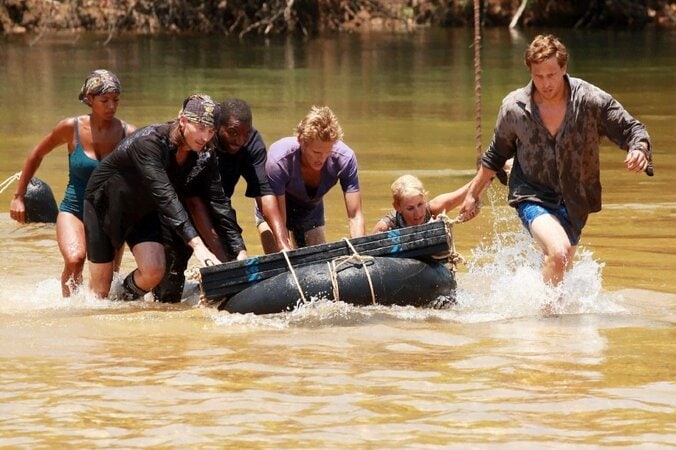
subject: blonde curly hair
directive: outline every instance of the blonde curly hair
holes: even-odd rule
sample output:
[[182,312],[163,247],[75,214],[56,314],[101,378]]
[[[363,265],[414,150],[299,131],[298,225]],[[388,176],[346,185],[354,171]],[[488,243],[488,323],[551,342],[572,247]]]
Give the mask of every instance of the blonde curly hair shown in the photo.
[[299,123],[295,130],[298,140],[302,144],[307,144],[314,141],[335,142],[343,139],[343,131],[333,111],[327,106],[313,106],[305,117]]

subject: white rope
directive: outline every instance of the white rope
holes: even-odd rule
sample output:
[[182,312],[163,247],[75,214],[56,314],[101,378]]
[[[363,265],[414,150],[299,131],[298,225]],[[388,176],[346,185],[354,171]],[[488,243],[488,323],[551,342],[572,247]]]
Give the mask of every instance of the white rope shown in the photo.
[[12,175],[2,182],[0,184],[0,193],[4,192],[4,190],[12,184],[12,183],[20,178],[21,172],[18,172],[13,175]]
[[451,219],[444,213],[437,214],[437,219],[443,221],[446,229],[446,236],[449,249],[449,253],[437,256],[433,255],[432,258],[437,259],[447,259],[451,266],[451,270],[454,271],[457,269],[457,265],[461,262],[465,265],[465,259],[460,254],[456,252],[453,233],[453,224],[464,222],[464,217],[461,215],[455,219]]
[[366,262],[375,259],[372,257],[359,255],[358,253],[351,243],[347,238],[342,238],[352,250],[353,254],[352,255],[336,258],[329,263],[329,268],[331,276],[334,298],[336,301],[340,300],[339,287],[337,276],[337,273],[340,266],[346,263],[354,260],[361,264],[365,271],[370,290],[372,303],[373,305],[377,304],[372,279],[369,271]]
[[282,254],[283,254],[293,278],[301,297],[303,304],[307,303],[304,293],[300,284],[298,280],[292,265],[286,251],[282,250]]
[[186,280],[194,281],[198,283],[200,291],[199,301],[197,305],[199,307],[209,306],[211,304],[206,297],[202,280],[200,268],[196,266],[192,266],[194,267],[187,268],[184,273]]

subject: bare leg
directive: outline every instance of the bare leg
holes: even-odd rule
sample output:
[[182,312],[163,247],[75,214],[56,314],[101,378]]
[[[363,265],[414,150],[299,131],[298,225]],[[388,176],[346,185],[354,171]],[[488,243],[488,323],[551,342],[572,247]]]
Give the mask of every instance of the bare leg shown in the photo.
[[107,298],[110,290],[113,276],[113,262],[101,263],[94,263],[90,261],[89,265],[90,277],[89,288],[96,297],[102,299]]
[[156,242],[142,242],[135,245],[131,250],[137,264],[137,268],[133,276],[137,287],[145,291],[149,291],[157,285],[161,280],[164,274],[165,266],[165,253],[163,244]]
[[61,276],[62,297],[70,297],[73,293],[82,283],[82,275],[86,254],[86,247],[84,223],[71,213],[59,212],[56,225],[57,242],[64,261],[64,267]]
[[535,240],[541,248],[544,254],[544,263],[542,271],[544,281],[556,286],[562,281],[565,271],[571,263],[578,246],[572,246],[564,229],[558,220],[553,215],[545,214],[536,218],[531,224],[531,232]]

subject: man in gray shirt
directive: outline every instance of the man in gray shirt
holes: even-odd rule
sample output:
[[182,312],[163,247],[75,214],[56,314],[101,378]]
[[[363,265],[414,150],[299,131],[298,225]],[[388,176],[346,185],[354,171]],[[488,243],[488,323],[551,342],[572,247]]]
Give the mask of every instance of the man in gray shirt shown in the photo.
[[479,196],[506,161],[513,156],[514,162],[509,178],[508,204],[516,208],[521,221],[544,252],[543,280],[554,285],[559,284],[576,251],[588,214],[601,210],[601,195],[599,149],[601,139],[605,136],[627,152],[624,163],[629,171],[652,173],[652,146],[645,126],[630,115],[612,96],[591,84],[567,74],[568,53],[564,45],[553,35],[540,35],[535,38],[526,51],[524,60],[532,78],[529,84],[508,94],[503,100],[499,113],[492,142],[482,157],[481,166],[471,185],[460,212],[468,220],[478,215]]

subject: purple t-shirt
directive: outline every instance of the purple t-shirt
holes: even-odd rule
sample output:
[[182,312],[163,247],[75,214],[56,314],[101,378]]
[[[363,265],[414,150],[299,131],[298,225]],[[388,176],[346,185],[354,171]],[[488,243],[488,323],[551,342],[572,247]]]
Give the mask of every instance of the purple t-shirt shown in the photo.
[[266,165],[266,172],[272,189],[275,195],[285,195],[287,199],[298,205],[311,209],[321,203],[324,196],[339,180],[344,193],[359,192],[358,170],[357,161],[354,151],[341,141],[336,142],[329,157],[325,163],[320,176],[320,181],[314,195],[310,196],[307,190],[301,174],[301,156],[300,145],[296,137],[287,137],[274,142],[269,149]]

